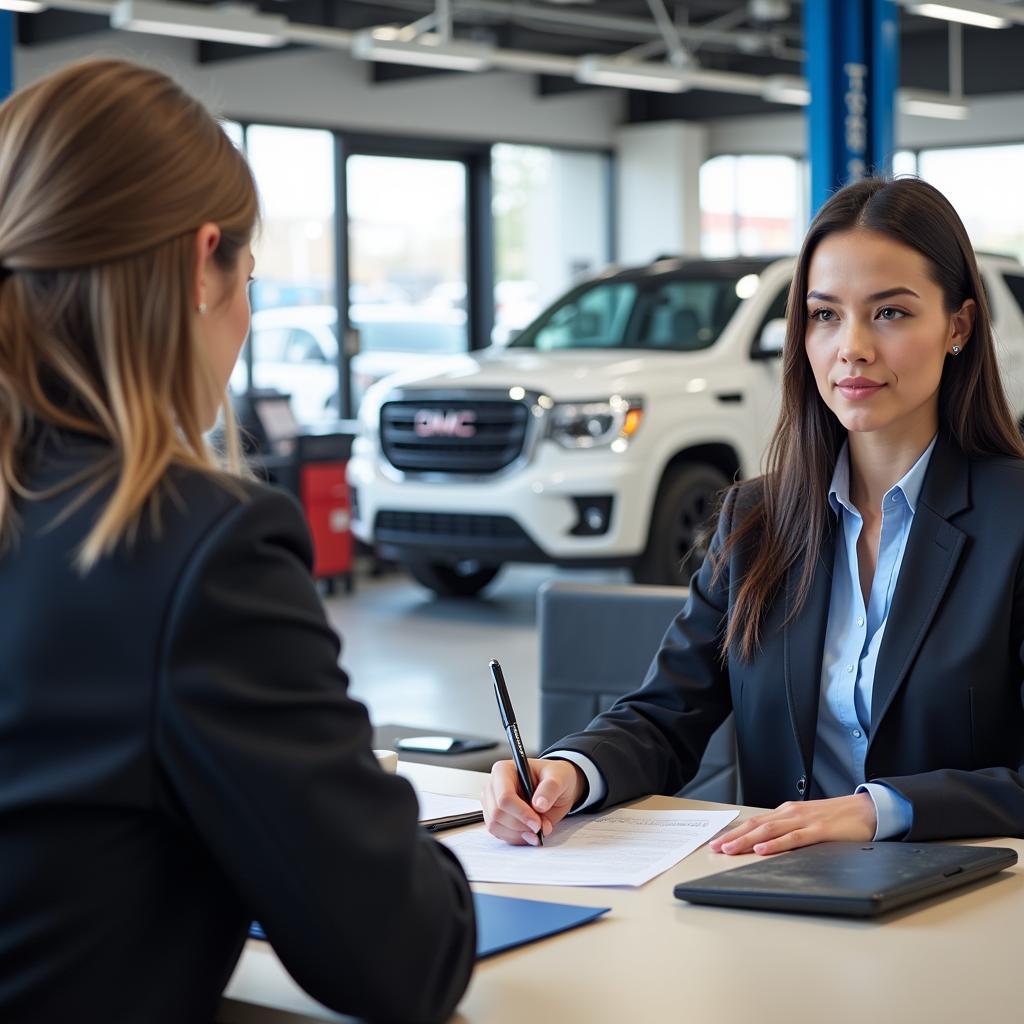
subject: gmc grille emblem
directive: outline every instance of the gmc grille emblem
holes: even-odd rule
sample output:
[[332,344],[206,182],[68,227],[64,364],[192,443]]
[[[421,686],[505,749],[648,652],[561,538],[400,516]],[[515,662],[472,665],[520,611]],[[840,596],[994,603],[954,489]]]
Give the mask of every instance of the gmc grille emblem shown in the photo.
[[445,437],[452,438],[472,438],[477,433],[476,413],[470,410],[455,410],[421,409],[414,414],[414,431],[417,436],[423,438]]

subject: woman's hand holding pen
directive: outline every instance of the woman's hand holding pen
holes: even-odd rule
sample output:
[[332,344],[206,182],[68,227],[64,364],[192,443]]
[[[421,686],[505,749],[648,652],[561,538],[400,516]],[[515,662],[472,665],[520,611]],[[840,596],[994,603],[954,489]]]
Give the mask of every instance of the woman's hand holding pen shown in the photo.
[[711,850],[728,854],[774,854],[827,841],[872,841],[876,828],[876,814],[873,801],[865,791],[851,796],[784,803],[774,810],[747,819],[735,828],[710,842]]
[[535,782],[532,806],[524,801],[521,795],[515,763],[511,759],[495,763],[481,795],[484,817],[489,833],[512,845],[539,845],[535,833],[542,828],[544,837],[548,836],[584,793],[586,782],[582,772],[571,762],[554,759],[530,759],[528,763]]

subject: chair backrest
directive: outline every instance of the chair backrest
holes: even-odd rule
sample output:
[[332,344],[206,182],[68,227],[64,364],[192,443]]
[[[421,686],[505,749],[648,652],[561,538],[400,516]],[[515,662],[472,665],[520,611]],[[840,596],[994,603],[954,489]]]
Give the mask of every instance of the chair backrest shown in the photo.
[[[682,608],[687,593],[686,588],[636,585],[626,586],[579,584],[557,581],[544,584],[539,593],[541,744],[545,749],[563,736],[584,728],[596,715],[610,706],[618,697],[639,687],[669,625]],[[734,728],[731,714],[710,740],[697,775],[680,794],[696,799],[735,803],[738,798]]]

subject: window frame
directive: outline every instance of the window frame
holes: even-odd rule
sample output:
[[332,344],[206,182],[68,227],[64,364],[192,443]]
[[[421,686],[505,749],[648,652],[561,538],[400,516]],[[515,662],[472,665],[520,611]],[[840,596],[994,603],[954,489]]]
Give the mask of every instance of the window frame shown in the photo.
[[[373,133],[296,120],[259,120],[224,112],[221,119],[237,123],[241,129],[242,153],[249,157],[249,127],[262,126],[327,131],[333,136],[335,165],[334,239],[335,243],[335,302],[337,310],[340,416],[347,419],[352,415],[350,357],[345,340],[350,329],[348,299],[350,284],[349,217],[347,202],[347,157],[355,155],[404,157],[462,162],[466,175],[466,263],[468,351],[489,347],[494,319],[495,259],[492,201],[491,150],[496,144],[533,145],[551,149],[599,154],[605,158],[604,201],[608,227],[607,260],[613,263],[616,257],[615,204],[615,155],[613,149],[575,144],[553,146],[549,143],[499,137],[486,140],[417,137],[399,134]],[[253,388],[253,348],[248,337],[243,350],[246,390]]]

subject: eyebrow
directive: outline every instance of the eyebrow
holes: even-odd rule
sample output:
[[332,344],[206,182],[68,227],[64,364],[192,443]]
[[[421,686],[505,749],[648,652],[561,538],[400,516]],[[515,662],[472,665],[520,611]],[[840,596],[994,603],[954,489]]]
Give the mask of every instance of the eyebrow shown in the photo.
[[[872,302],[886,299],[901,295],[909,295],[920,299],[919,294],[905,286],[898,286],[893,288],[874,293],[866,297],[866,301]],[[814,299],[839,304],[842,300],[838,297],[833,295],[812,290],[807,295],[807,301]]]

